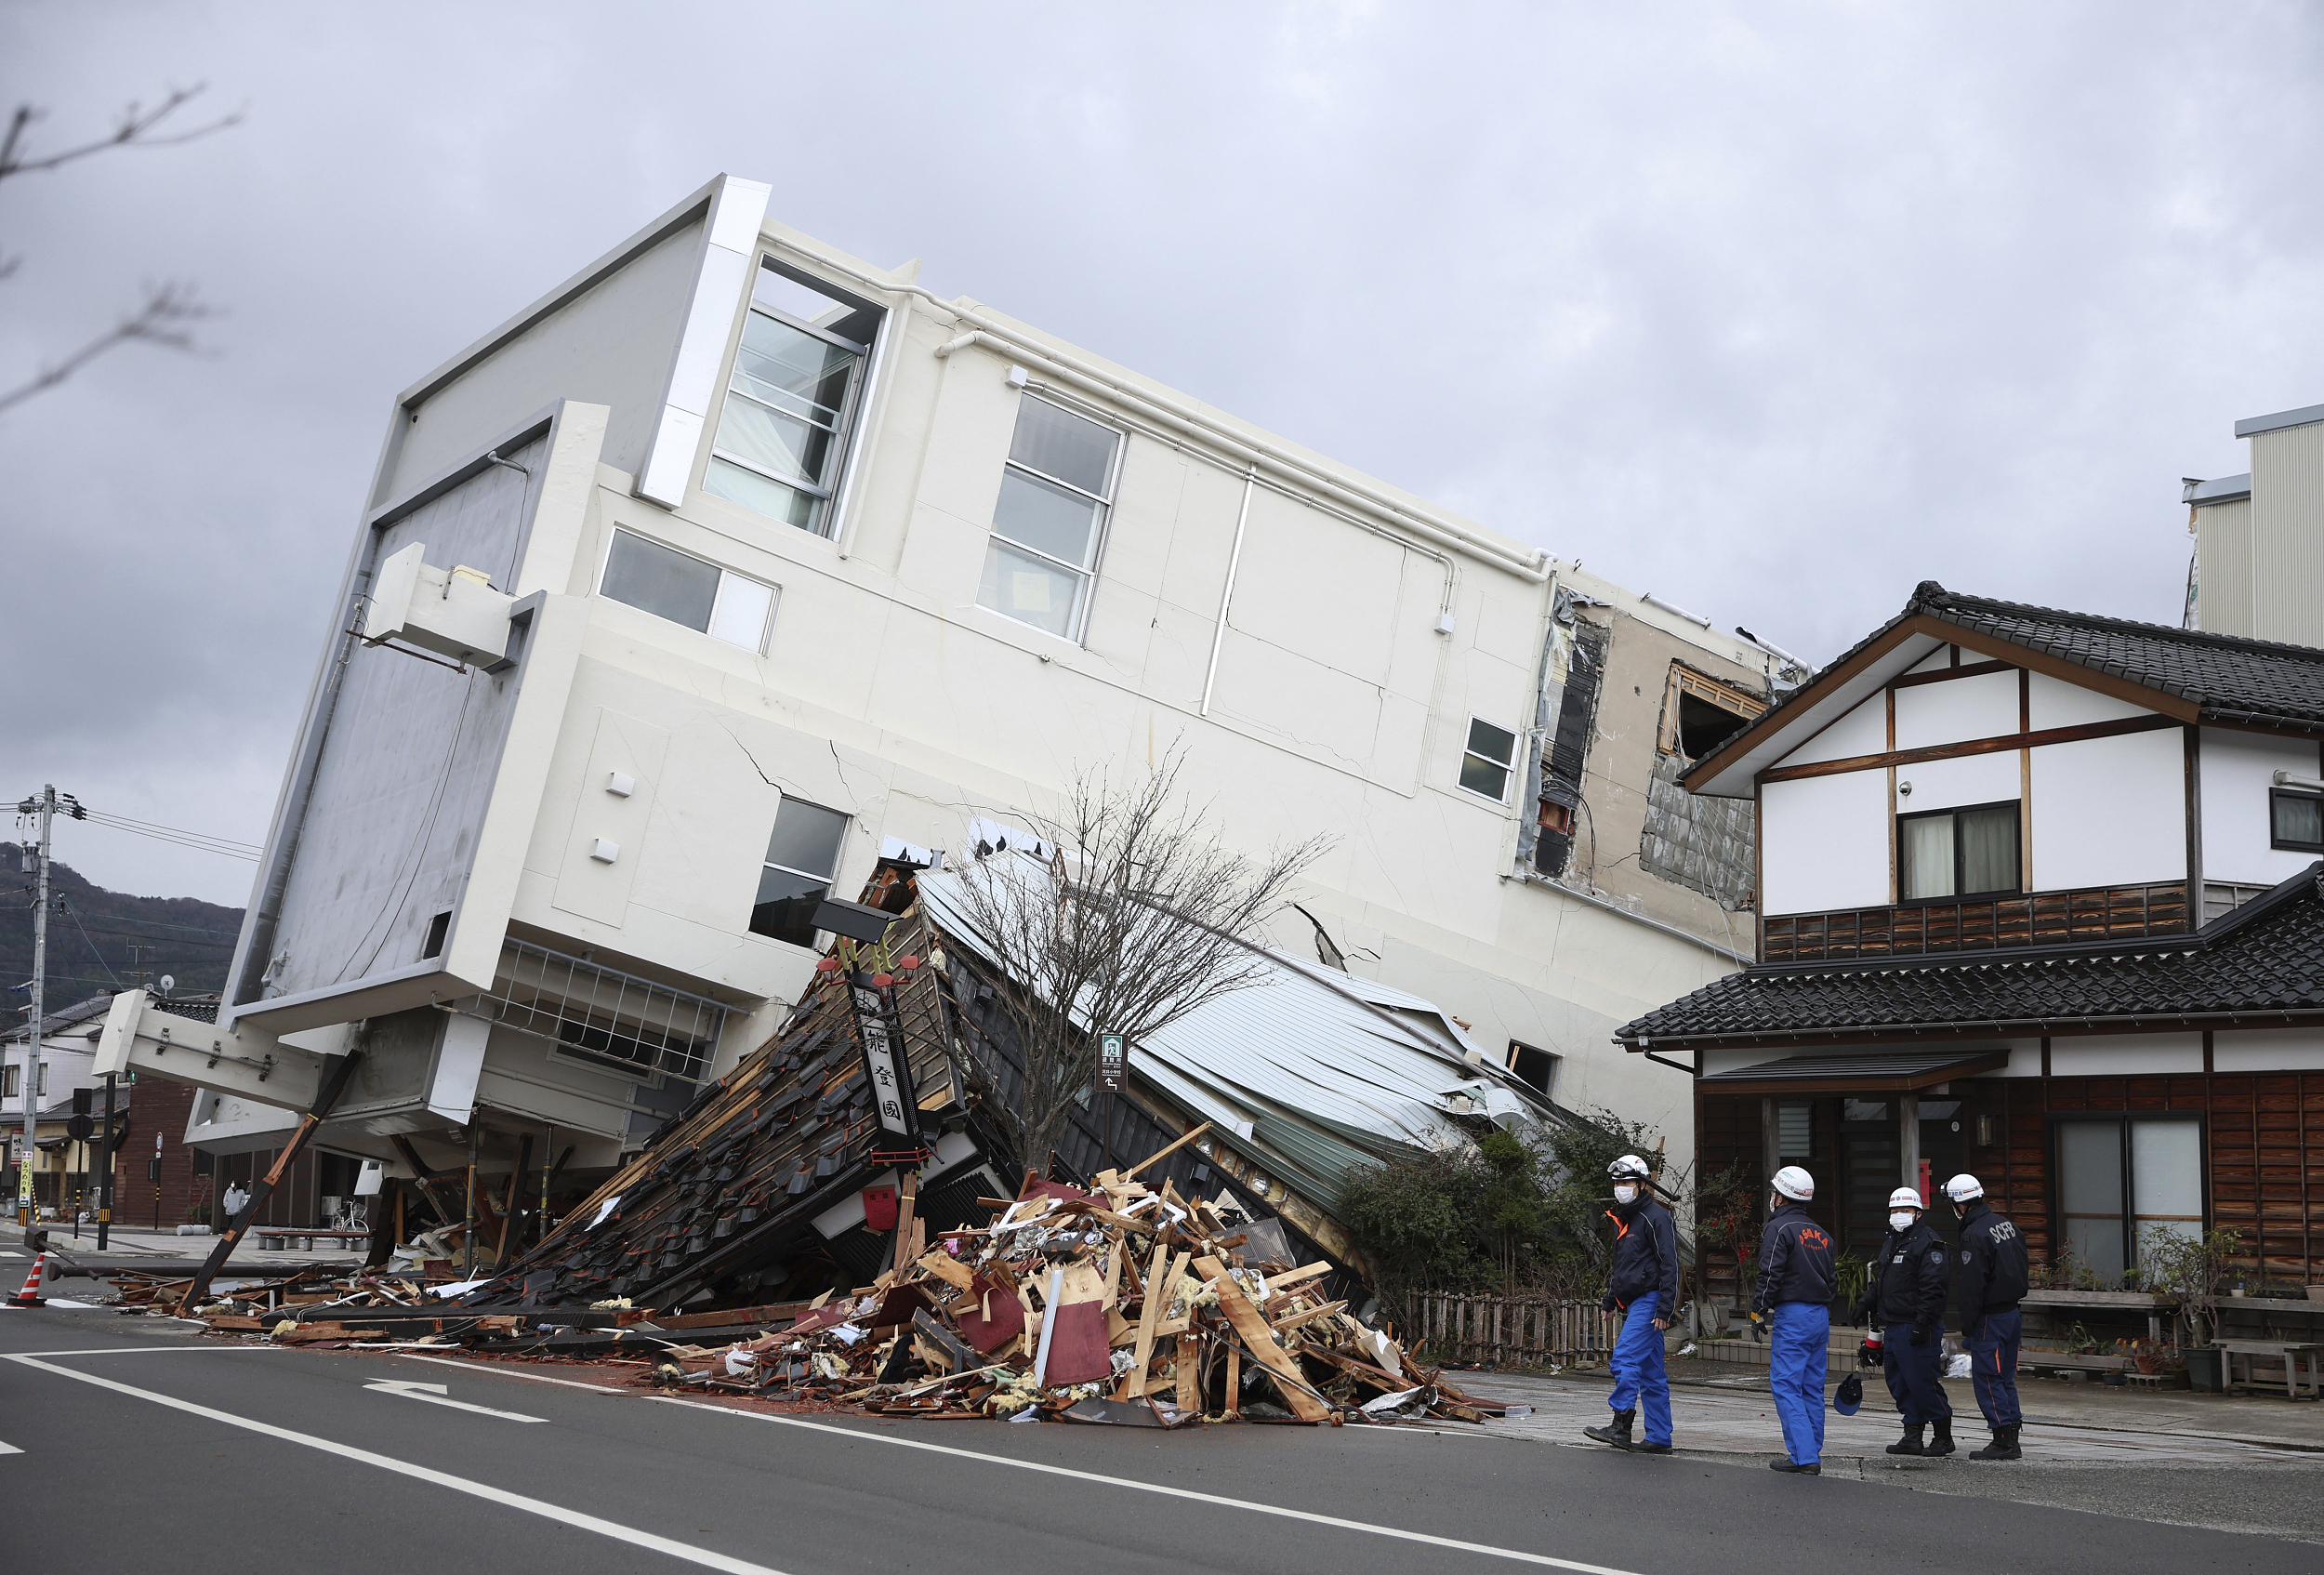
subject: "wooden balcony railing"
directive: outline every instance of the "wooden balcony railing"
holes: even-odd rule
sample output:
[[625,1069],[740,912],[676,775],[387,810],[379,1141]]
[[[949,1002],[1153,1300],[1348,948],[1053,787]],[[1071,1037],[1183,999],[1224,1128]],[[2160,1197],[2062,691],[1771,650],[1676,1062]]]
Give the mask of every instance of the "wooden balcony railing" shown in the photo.
[[1763,918],[1759,956],[1763,963],[1853,960],[1985,950],[2188,933],[2191,927],[2185,882],[2041,892],[2030,894]]

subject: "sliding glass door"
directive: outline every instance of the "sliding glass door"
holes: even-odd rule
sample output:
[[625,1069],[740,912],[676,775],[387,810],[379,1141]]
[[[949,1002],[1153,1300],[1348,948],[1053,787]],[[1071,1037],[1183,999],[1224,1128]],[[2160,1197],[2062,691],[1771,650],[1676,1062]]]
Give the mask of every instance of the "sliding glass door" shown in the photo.
[[2136,1264],[2139,1238],[2155,1228],[2190,1237],[2201,1232],[2203,1216],[2201,1123],[2195,1118],[2108,1118],[2060,1119],[2055,1126],[2055,1166],[2061,1241],[2076,1264],[2093,1272],[2106,1285],[2118,1284],[2125,1268]]

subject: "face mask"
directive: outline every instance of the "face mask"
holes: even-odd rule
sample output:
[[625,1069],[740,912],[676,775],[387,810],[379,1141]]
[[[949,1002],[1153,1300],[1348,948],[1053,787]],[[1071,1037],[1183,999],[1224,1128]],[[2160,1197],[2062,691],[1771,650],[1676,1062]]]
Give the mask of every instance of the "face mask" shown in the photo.
[[1617,1201],[1625,1205],[1634,1202],[1638,1196],[1638,1188],[1632,1185],[1617,1185],[1614,1189],[1614,1195]]
[[1888,1217],[1892,1229],[1901,1233],[1910,1228],[1916,1217],[1912,1212],[1900,1211],[1890,1213]]

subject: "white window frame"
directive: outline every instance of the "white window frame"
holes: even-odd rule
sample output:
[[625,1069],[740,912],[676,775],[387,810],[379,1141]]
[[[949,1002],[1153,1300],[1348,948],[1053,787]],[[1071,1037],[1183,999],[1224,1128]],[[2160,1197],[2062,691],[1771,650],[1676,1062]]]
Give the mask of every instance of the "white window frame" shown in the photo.
[[[807,534],[826,539],[835,538],[842,486],[851,473],[856,430],[890,316],[889,309],[766,253],[760,253],[750,279],[752,293],[746,300],[720,390],[718,408],[708,425],[708,443],[702,464],[706,492],[710,461],[720,460],[816,500],[812,524],[804,528]],[[831,429],[830,483],[826,485],[778,474],[741,456],[718,446],[717,438],[728,400],[737,395],[733,383],[750,312],[761,313],[783,324],[856,355],[840,411]],[[759,271],[771,271],[809,288],[831,293],[835,303],[856,301],[881,313],[872,343],[860,343],[830,332],[757,298]],[[712,493],[720,500],[768,519],[746,504]]]
[[[776,583],[747,575],[695,552],[692,552],[625,524],[614,524],[607,531],[593,585],[597,596],[733,649],[745,650],[754,655],[764,655],[784,589]],[[756,645],[746,646],[706,629],[697,630],[652,610],[609,595],[602,587],[617,536],[624,534],[709,566],[720,575],[718,591],[714,597],[710,624],[716,626],[719,602],[724,598],[728,576],[765,589],[769,593],[768,610],[761,623]]]
[[[1099,507],[1093,529],[1094,543],[1087,569],[1070,563],[1000,532],[997,520],[988,525],[988,554],[992,537],[1007,543],[1010,549],[1039,559],[1084,581],[1072,624],[1063,638],[1077,645],[1083,641],[1110,533],[1112,511],[1131,434],[1128,429],[1090,408],[1066,399],[1045,388],[1028,388],[1020,394],[1020,408],[1024,399],[1033,399],[1116,433],[1117,439],[1106,476],[1104,495],[1095,494],[1004,455],[1004,473],[1011,469],[1094,501]],[[1047,635],[1052,632],[997,608],[986,607],[987,611]],[[1012,418],[1010,441],[1013,448],[1016,418]],[[981,577],[984,567],[980,561],[978,571]]]
[[[1461,758],[1462,771],[1456,774],[1456,786],[1461,790],[1490,802],[1506,805],[1509,801],[1511,784],[1515,780],[1523,736],[1517,730],[1509,729],[1486,718],[1471,715],[1463,735]],[[1480,722],[1508,735],[1512,739],[1510,759],[1496,760],[1471,748],[1470,742],[1475,725]],[[1502,791],[1497,796],[1485,795],[1459,779],[1468,761],[1472,759],[1503,772]]]

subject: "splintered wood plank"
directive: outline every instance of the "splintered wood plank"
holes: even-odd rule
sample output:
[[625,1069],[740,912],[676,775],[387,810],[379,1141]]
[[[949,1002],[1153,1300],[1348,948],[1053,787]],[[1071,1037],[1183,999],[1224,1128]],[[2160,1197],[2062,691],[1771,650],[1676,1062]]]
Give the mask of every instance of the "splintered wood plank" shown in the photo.
[[1189,1332],[1177,1335],[1175,1357],[1172,1366],[1172,1401],[1181,1410],[1199,1410],[1201,1403],[1198,1378],[1198,1340]]
[[1195,1263],[1197,1272],[1217,1282],[1221,1308],[1249,1348],[1252,1356],[1280,1380],[1277,1386],[1287,1407],[1302,1421],[1320,1422],[1328,1419],[1328,1410],[1313,1396],[1294,1358],[1278,1343],[1269,1325],[1217,1259],[1206,1257]]
[[1183,1133],[1177,1139],[1124,1173],[1128,1177],[1133,1178],[1209,1131],[1211,1123],[1206,1120]]
[[1273,1322],[1272,1327],[1280,1334],[1343,1310],[1347,1304],[1345,1301],[1336,1301],[1326,1304],[1294,1313]]
[[963,1290],[970,1290],[974,1278],[972,1270],[958,1259],[946,1252],[939,1251],[930,1252],[916,1260],[916,1265],[929,1275]]
[[1329,1273],[1333,1267],[1328,1261],[1318,1261],[1271,1278],[1267,1283],[1271,1290],[1283,1290]]
[[1157,1240],[1154,1256],[1154,1272],[1148,1276],[1145,1299],[1134,1349],[1134,1364],[1129,1379],[1129,1397],[1142,1397],[1146,1392],[1148,1364],[1175,1288],[1182,1274],[1189,1254],[1180,1252],[1165,1266],[1170,1251],[1167,1244]]

